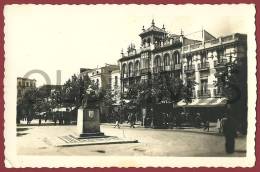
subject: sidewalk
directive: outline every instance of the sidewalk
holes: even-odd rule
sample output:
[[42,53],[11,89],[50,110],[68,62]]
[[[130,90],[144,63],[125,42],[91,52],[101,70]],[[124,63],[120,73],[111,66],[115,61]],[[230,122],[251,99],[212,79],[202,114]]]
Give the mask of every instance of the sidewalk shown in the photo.
[[[158,129],[153,129],[155,130],[170,130],[180,132],[188,132],[202,134],[214,135],[219,136],[223,136],[223,134],[221,133],[219,133],[218,129],[214,126],[216,126],[216,123],[210,123],[210,126],[209,131],[204,130],[204,128],[197,128],[193,127],[183,126],[179,128],[174,127],[172,128]],[[143,126],[140,125],[142,124],[136,124],[135,127],[137,129],[152,129],[154,128],[149,127],[147,128]],[[122,123],[124,124],[120,124],[120,128],[130,128],[130,124],[128,123]],[[113,123],[101,123],[101,125],[114,127],[116,125]],[[239,135],[239,137],[242,136],[244,135]]]
[[[166,130],[171,131],[169,130],[180,132],[188,132],[202,134],[214,135],[219,136],[223,136],[223,134],[218,132],[218,129],[214,126],[216,126],[216,123],[210,123],[210,127],[209,131],[207,131],[203,130],[203,126],[202,128],[196,128],[188,126],[183,126],[179,128],[174,127],[172,128],[158,129],[154,129],[155,130]],[[33,119],[29,125],[27,125],[27,121],[21,121],[21,122],[18,126],[54,126],[54,122],[49,120],[46,121],[42,120],[41,125],[39,125],[39,120],[37,119]],[[141,126],[141,123],[139,123],[135,124],[135,129],[149,129],[153,130],[153,128]],[[123,123],[119,125],[122,128],[130,128],[130,123]],[[115,123],[101,123],[101,125],[113,127],[115,126]],[[59,125],[57,121],[56,127],[57,126],[61,126],[63,125]],[[69,124],[72,125],[76,125],[74,124]],[[239,137],[241,136],[240,134]]]

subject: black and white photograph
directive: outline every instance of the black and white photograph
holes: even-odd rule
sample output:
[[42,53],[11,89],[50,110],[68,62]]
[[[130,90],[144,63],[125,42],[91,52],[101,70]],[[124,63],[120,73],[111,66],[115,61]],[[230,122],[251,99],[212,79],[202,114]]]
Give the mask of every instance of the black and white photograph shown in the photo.
[[255,6],[251,4],[215,5],[91,5],[27,5],[6,5],[4,9],[5,25],[5,77],[4,82],[5,114],[5,166],[12,167],[148,167],[251,167],[255,164],[256,79]]

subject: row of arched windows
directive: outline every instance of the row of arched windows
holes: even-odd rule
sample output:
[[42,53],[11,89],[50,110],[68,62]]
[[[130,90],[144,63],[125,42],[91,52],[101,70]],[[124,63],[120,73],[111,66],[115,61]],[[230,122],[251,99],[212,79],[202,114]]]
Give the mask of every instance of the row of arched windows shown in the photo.
[[155,56],[154,61],[154,65],[155,67],[162,66],[169,66],[175,64],[180,64],[181,60],[180,62],[180,56],[179,52],[176,51],[173,55],[171,59],[170,55],[168,53],[164,55],[164,56],[162,59],[160,55]]
[[[162,66],[168,66],[176,64],[180,64],[181,63],[180,59],[180,55],[179,52],[175,51],[171,59],[170,55],[168,53],[164,55],[163,60],[160,55],[157,55],[154,59],[154,65],[155,67]],[[135,74],[133,73],[140,70],[140,61],[138,60],[133,63],[134,62],[129,62],[128,64],[124,63],[122,66],[122,73],[125,77],[125,75],[132,76]]]
[[134,71],[139,71],[140,69],[140,63],[138,59],[137,61],[135,61],[134,65],[133,62],[129,62],[127,66],[126,62],[124,65],[123,63],[122,70],[122,74],[124,75],[128,74],[130,76],[134,74]]

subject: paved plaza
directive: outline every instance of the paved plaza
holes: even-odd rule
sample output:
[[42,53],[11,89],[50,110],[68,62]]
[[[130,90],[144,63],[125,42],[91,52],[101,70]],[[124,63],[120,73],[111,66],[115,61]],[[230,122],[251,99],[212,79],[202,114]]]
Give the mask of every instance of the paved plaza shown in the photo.
[[119,129],[110,124],[102,124],[100,130],[108,136],[115,136],[123,139],[138,140],[138,143],[107,144],[95,145],[87,145],[64,147],[59,147],[55,146],[57,138],[76,134],[76,125],[60,126],[49,125],[41,126],[34,125],[30,126],[22,125],[17,127],[17,153],[21,155],[82,155],[86,156],[91,155],[135,155],[158,156],[234,156],[246,156],[246,136],[241,136],[236,139],[236,150],[234,154],[226,154],[224,147],[225,141],[224,137],[214,132],[203,132],[202,129],[159,129],[143,128],[139,127],[135,128],[129,128],[126,124]]

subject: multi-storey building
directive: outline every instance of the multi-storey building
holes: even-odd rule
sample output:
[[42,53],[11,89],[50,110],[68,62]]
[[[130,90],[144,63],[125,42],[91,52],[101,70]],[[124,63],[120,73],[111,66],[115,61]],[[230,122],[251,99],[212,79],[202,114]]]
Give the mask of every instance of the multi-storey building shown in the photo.
[[111,88],[112,78],[112,72],[117,70],[119,69],[118,65],[116,65],[106,64],[106,65],[102,67],[98,67],[93,69],[81,69],[81,73],[80,74],[81,76],[86,75],[88,75],[90,77],[91,81],[97,84],[98,88],[102,88],[104,89]]
[[36,81],[35,79],[31,79],[19,77],[17,79],[17,100],[21,99],[24,93],[27,89],[34,88],[36,87]]
[[111,72],[111,81],[112,79],[111,85],[111,89],[114,95],[115,101],[116,101],[115,105],[119,105],[120,100],[121,96],[121,87],[120,74],[120,70],[118,69],[119,70],[115,70]]
[[[201,39],[189,39],[188,36],[184,36],[182,30],[180,35],[166,32],[164,25],[162,28],[155,26],[154,20],[148,30],[143,27],[142,31],[139,35],[141,38],[141,48],[136,50],[135,45],[131,44],[128,48],[127,53],[121,52],[122,56],[119,60],[121,73],[121,91],[125,93],[128,85],[141,80],[146,80],[158,73],[170,73],[171,76],[178,77],[182,79],[184,83],[189,79],[193,80],[197,83],[194,88],[193,101],[192,105],[206,105],[207,103],[214,104],[221,103],[221,89],[214,84],[218,79],[219,75],[226,63],[233,61],[238,58],[247,59],[247,35],[236,33],[217,38],[205,30],[200,31]],[[178,105],[184,105],[184,102],[179,102]],[[246,74],[246,70],[241,72]]]

